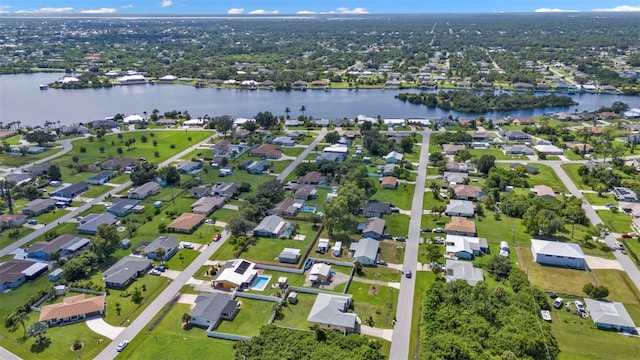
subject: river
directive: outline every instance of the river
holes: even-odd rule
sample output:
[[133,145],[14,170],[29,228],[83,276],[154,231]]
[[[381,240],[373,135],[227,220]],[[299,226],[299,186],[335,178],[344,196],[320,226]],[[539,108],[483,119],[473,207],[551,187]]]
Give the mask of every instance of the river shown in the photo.
[[[301,114],[299,110],[303,105],[306,109],[305,115],[317,118],[335,119],[352,118],[360,114],[375,117],[379,115],[385,118],[405,118],[416,117],[437,118],[450,116],[468,118],[476,115],[427,108],[421,105],[414,105],[395,99],[394,95],[401,92],[415,92],[419,90],[356,90],[342,89],[281,92],[262,90],[253,91],[237,89],[198,88],[172,84],[115,86],[108,89],[55,90],[39,90],[39,84],[51,83],[60,77],[60,73],[39,73],[35,74],[0,75],[0,122],[6,123],[20,121],[22,126],[42,125],[46,120],[68,125],[100,119],[120,113],[127,115],[149,113],[155,108],[163,112],[175,109],[181,111],[188,110],[193,117],[208,115],[214,116],[226,114],[238,117],[252,117],[260,111],[269,111],[276,115],[283,115],[286,107],[291,109],[291,118]],[[580,105],[564,108],[554,108],[513,111],[508,114],[514,117],[528,117],[541,115],[545,112],[595,110],[603,106],[609,106],[616,101],[626,102],[631,107],[640,107],[640,97],[597,94],[573,94],[573,98]],[[482,114],[488,118],[503,117],[504,113]]]

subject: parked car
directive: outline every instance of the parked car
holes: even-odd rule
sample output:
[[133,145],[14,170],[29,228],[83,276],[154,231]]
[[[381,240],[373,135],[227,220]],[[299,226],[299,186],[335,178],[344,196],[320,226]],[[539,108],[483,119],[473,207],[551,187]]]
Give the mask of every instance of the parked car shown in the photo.
[[149,272],[150,275],[154,275],[158,276],[162,274],[161,273],[159,270],[153,269]]
[[128,340],[125,340],[120,343],[119,343],[117,347],[117,351],[120,352],[124,350],[127,346],[129,342]]
[[616,241],[615,244],[616,248],[620,250],[624,250],[624,244],[623,244],[620,242]]
[[404,242],[407,240],[406,237],[396,237],[396,239],[394,240]]
[[412,274],[411,270],[407,270],[405,273],[405,275],[407,278],[411,278],[412,276]]
[[554,292],[550,292],[549,295],[550,298],[555,299],[558,297],[556,293]]
[[221,238],[221,234],[219,233],[217,233],[214,237],[213,241],[216,242],[220,240]]
[[553,305],[553,306],[555,309],[559,309],[562,308],[563,304],[563,299],[559,297],[557,297],[554,302]]
[[183,248],[188,249],[194,249],[194,245],[190,243],[184,243],[183,246]]
[[620,236],[623,238],[632,238],[636,235],[633,233],[625,233]]
[[432,232],[437,233],[445,233],[445,230],[442,228],[436,228],[432,230],[434,231]]
[[432,229],[430,228],[423,228],[422,227],[421,232],[432,232]]
[[437,236],[433,238],[432,241],[437,244],[444,244],[445,239],[441,237]]
[[156,265],[155,270],[162,272],[165,272],[166,271],[166,267],[163,265],[159,265],[161,266],[157,266]]
[[379,265],[386,266],[388,265],[386,261],[382,260],[378,260],[377,263]]
[[579,312],[584,312],[585,308],[584,309],[584,304],[580,301],[575,301],[574,303],[576,307]]

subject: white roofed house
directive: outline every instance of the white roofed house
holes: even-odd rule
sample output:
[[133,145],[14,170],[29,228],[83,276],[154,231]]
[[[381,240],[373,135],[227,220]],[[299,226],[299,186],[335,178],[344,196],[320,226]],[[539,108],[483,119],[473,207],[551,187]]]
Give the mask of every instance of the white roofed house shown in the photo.
[[348,312],[350,306],[352,301],[352,296],[348,295],[324,293],[319,293],[316,299],[307,319],[309,327],[313,327],[317,324],[320,328],[327,329],[332,329],[340,332],[344,334],[356,331],[356,328],[360,321],[357,314]]
[[352,259],[354,262],[357,261],[364,265],[375,265],[378,258],[379,246],[379,241],[372,238],[364,238],[357,242],[353,242],[350,246],[350,250],[352,253]]
[[467,282],[469,285],[473,286],[479,282],[484,280],[483,272],[482,269],[474,267],[472,262],[459,261],[447,259],[446,262],[446,273],[445,277],[447,281],[463,280]]
[[584,269],[586,266],[585,257],[583,252],[579,245],[571,243],[531,239],[531,249],[534,260],[539,264],[565,267],[579,269]]
[[213,285],[227,289],[236,288],[240,289],[249,288],[257,275],[257,271],[255,268],[255,264],[249,261],[242,259],[235,259],[227,262],[212,281]]
[[447,256],[463,259],[471,259],[475,256],[484,254],[488,252],[488,244],[487,239],[483,238],[465,236],[455,235],[447,235],[445,240],[446,252]]
[[318,284],[327,283],[331,281],[331,266],[323,263],[315,263],[309,271],[309,281],[313,284]]
[[601,301],[585,298],[585,305],[596,327],[600,329],[613,330],[626,333],[637,334],[638,332],[633,320],[622,303],[617,302]]
[[293,224],[287,221],[276,215],[269,215],[262,220],[254,230],[254,235],[257,236],[271,238],[288,238],[293,232]]

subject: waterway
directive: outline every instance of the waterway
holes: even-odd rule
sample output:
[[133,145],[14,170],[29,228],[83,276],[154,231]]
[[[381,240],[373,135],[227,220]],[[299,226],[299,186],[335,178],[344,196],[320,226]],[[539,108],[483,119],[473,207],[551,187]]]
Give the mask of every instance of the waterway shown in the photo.
[[[406,118],[415,117],[438,118],[450,116],[468,118],[475,115],[429,108],[403,102],[393,97],[400,92],[416,92],[420,90],[365,90],[333,89],[329,91],[318,90],[282,92],[263,90],[252,91],[236,89],[197,88],[190,86],[168,84],[115,86],[108,89],[55,90],[40,90],[39,85],[53,82],[62,75],[53,73],[39,73],[35,74],[0,75],[0,122],[5,124],[19,120],[22,126],[36,126],[48,121],[64,124],[82,123],[118,114],[140,114],[157,109],[163,112],[175,109],[181,111],[188,110],[193,117],[208,115],[214,116],[226,114],[238,117],[252,117],[260,111],[269,111],[276,115],[283,115],[286,107],[290,108],[292,117],[300,116],[299,110],[303,105],[306,109],[305,115],[316,118],[337,119],[359,115],[388,118]],[[570,107],[513,111],[508,114],[514,117],[539,116],[546,112],[596,110],[603,106],[609,106],[616,101],[622,101],[633,107],[640,107],[640,97],[599,94],[575,94],[571,97],[580,104]],[[503,117],[504,113],[482,114],[488,118]]]

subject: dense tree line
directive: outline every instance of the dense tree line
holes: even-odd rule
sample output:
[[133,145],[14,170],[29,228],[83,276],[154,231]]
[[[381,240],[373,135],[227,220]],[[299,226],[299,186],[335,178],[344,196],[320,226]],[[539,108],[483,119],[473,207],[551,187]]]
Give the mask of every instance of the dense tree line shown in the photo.
[[553,94],[538,96],[526,93],[500,94],[495,94],[492,92],[486,92],[480,95],[464,91],[440,91],[437,95],[432,93],[401,93],[395,96],[397,99],[414,104],[421,104],[430,107],[436,107],[445,110],[452,110],[460,112],[475,113],[485,113],[493,111],[510,111],[522,109],[565,107],[577,104],[570,96],[560,96]]
[[261,328],[259,335],[254,337],[250,340],[238,342],[235,346],[235,360],[288,360],[309,359],[342,360],[346,359],[355,360],[375,360],[379,359],[380,342],[357,334],[350,334],[345,336],[335,331],[315,328],[312,332],[291,330],[270,325],[266,325]]
[[506,282],[491,289],[483,281],[471,287],[465,281],[459,280],[448,283],[437,281],[427,289],[424,300],[421,327],[421,359],[435,360],[508,359],[556,359],[559,353],[557,341],[551,334],[549,325],[536,317],[540,309],[549,309],[545,294],[529,284],[525,274],[517,268],[507,269],[509,274]]

